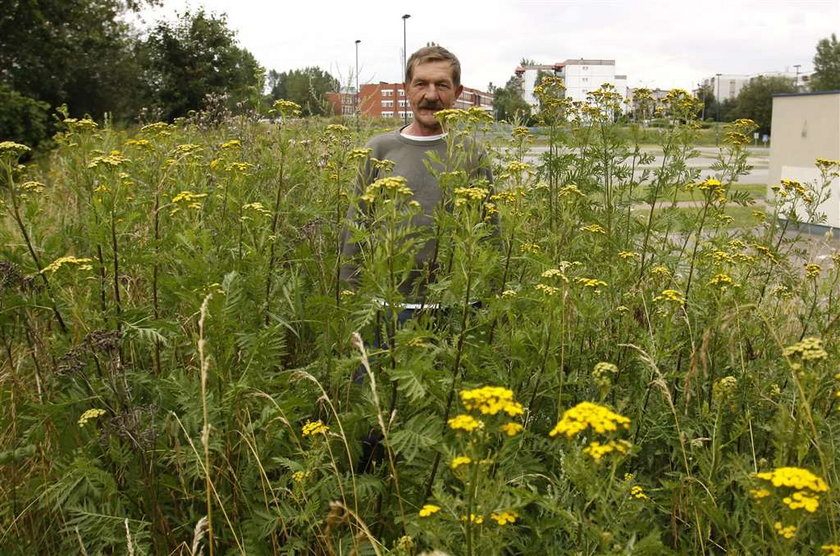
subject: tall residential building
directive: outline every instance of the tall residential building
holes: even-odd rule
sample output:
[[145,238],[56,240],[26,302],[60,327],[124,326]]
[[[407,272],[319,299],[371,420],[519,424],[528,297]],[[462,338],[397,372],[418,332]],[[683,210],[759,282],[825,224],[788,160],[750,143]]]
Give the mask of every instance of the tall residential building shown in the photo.
[[737,97],[744,85],[748,83],[751,77],[747,75],[737,74],[717,74],[702,81],[702,86],[711,90],[712,94],[718,102],[722,102],[726,100],[733,100]]
[[547,73],[562,78],[566,88],[565,93],[567,98],[577,101],[585,102],[589,92],[597,89],[605,83],[615,86],[623,98],[627,98],[627,75],[615,75],[615,60],[579,58],[581,59],[570,59],[550,65],[529,65],[516,67],[515,73],[522,83],[523,99],[535,109],[539,107],[539,101],[534,95],[534,89],[539,75]]
[[[333,106],[333,113],[337,115],[342,114],[353,114],[356,108],[361,116],[403,119],[413,117],[402,83],[391,83],[381,82],[376,84],[364,84],[360,86],[360,90],[358,96],[353,92],[336,92],[327,94],[327,98]],[[463,109],[477,107],[488,112],[493,112],[493,94],[468,87],[464,87],[462,94],[452,108]]]

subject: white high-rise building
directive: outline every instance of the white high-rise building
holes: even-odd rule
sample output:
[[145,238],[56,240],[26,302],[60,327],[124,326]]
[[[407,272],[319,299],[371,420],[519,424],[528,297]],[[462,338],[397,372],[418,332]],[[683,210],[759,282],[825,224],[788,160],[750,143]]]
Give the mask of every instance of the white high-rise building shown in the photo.
[[540,72],[563,78],[565,88],[565,96],[575,101],[585,102],[589,92],[597,89],[606,83],[614,86],[623,99],[627,97],[627,75],[615,75],[615,60],[587,59],[579,59],[570,59],[550,65],[529,65],[516,67],[515,73],[521,80],[524,100],[536,110],[539,106],[539,102],[533,92]]

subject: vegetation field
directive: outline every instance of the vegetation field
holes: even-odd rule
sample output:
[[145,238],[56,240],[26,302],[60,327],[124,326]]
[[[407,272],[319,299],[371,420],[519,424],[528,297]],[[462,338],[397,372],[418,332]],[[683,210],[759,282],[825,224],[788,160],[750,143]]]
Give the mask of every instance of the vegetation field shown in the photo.
[[[840,554],[840,287],[840,253],[818,259],[796,242],[788,223],[814,218],[840,161],[815,160],[823,178],[815,183],[782,182],[766,205],[753,206],[753,190],[738,187],[754,125],[741,119],[726,128],[712,179],[686,163],[696,155],[695,99],[674,91],[659,108],[670,124],[655,132],[666,161],[655,169],[636,172],[651,157],[639,145],[650,136],[612,124],[616,93],[596,90],[592,106],[572,108],[546,82],[539,88],[549,148],[535,163],[524,161],[532,138],[526,128],[516,128],[502,146],[489,148],[494,184],[473,180],[461,168],[463,136],[482,136],[485,120],[478,112],[444,111],[450,158],[431,164],[445,194],[432,226],[415,230],[407,223],[416,210],[409,187],[393,177],[356,187],[361,167],[377,163],[361,145],[376,131],[352,120],[346,126],[296,117],[292,103],[278,101],[279,123],[195,117],[125,131],[82,120],[64,119],[54,150],[34,156],[18,143],[0,142],[0,338],[0,552],[7,554],[419,554],[436,550],[452,554]],[[439,246],[427,301],[436,306],[403,323],[394,310],[403,299],[398,285],[413,269],[413,250],[433,237]],[[361,281],[355,288],[339,282],[342,229],[361,247]],[[361,223],[345,222],[345,213],[363,197],[367,210]],[[688,210],[669,201],[687,195],[697,202]],[[733,207],[747,226],[732,226]]]

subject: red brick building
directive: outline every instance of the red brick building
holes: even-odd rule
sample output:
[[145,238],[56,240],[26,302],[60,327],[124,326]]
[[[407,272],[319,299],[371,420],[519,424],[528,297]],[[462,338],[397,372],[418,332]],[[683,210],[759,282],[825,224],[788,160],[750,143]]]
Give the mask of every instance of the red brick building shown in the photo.
[[[352,115],[356,107],[361,115],[370,117],[393,118],[402,119],[413,116],[402,83],[389,83],[381,82],[377,84],[365,84],[360,86],[360,92],[358,96],[352,91],[328,93],[327,98],[333,107],[333,113],[337,115]],[[493,110],[493,94],[464,86],[463,92],[452,108],[467,109],[474,106],[490,112]]]

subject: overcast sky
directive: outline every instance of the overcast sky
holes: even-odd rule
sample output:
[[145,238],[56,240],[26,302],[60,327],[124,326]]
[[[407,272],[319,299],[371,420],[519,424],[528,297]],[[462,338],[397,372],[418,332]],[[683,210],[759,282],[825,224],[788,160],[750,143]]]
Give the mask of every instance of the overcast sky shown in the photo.
[[627,74],[630,86],[693,89],[700,80],[718,73],[748,74],[790,70],[800,63],[802,72],[812,71],[816,41],[840,31],[840,0],[699,0],[574,0],[564,1],[460,0],[409,2],[368,0],[163,0],[165,6],[144,12],[143,19],[148,25],[160,18],[174,19],[177,12],[204,7],[208,12],[227,15],[229,28],[235,30],[241,45],[253,53],[263,67],[281,71],[319,65],[346,84],[354,82],[355,40],[359,39],[359,82],[400,81],[403,39],[403,14],[411,14],[406,22],[408,54],[432,40],[456,53],[462,63],[462,83],[483,90],[491,82],[497,86],[505,84],[522,57],[548,65],[571,58],[615,59],[617,74]]

